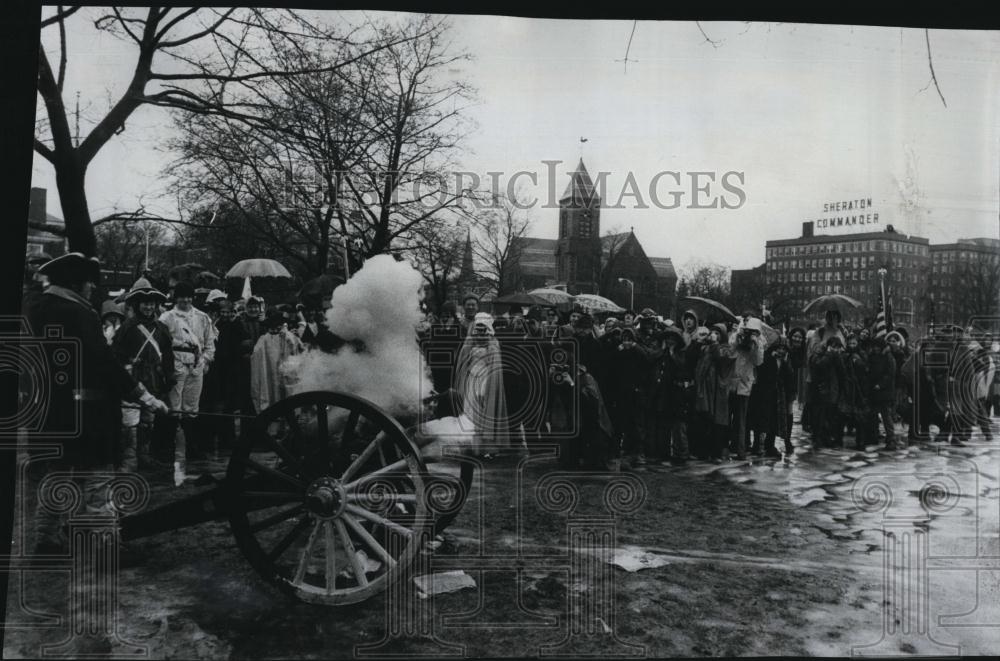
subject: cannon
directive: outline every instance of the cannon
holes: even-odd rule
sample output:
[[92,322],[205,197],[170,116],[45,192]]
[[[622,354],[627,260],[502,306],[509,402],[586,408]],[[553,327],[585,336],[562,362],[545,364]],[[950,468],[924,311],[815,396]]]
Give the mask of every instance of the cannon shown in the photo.
[[239,549],[260,576],[291,596],[310,603],[339,606],[362,602],[405,577],[417,554],[432,552],[432,539],[456,518],[470,490],[474,468],[472,462],[449,458],[425,461],[419,445],[424,439],[374,403],[350,394],[332,391],[314,391],[291,395],[258,414],[233,450],[225,477],[210,489],[154,509],[121,518],[121,539],[128,541],[213,521],[228,521]]

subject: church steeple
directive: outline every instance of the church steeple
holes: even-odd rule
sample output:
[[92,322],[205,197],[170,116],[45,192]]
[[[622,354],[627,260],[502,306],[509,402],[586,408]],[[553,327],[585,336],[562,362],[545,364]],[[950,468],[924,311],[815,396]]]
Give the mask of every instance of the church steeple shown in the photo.
[[471,229],[468,229],[458,281],[466,293],[471,290],[476,280],[473,261],[473,254],[471,242]]
[[600,215],[601,199],[581,158],[576,169],[570,176],[570,181],[565,192],[559,201],[559,238],[556,250],[557,278],[566,284],[570,293],[597,293],[601,256],[600,229]]
[[575,171],[570,175],[571,179],[564,193],[559,200],[560,204],[567,201],[572,201],[575,206],[591,206],[595,201],[598,207],[601,198],[596,191],[592,180],[581,158]]

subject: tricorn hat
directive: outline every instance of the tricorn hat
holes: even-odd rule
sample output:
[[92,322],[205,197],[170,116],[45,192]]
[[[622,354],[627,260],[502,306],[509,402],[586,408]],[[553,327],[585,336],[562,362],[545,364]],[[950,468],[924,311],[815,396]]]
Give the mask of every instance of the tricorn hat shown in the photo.
[[153,287],[149,281],[144,277],[140,277],[133,285],[127,294],[125,295],[124,300],[129,303],[137,303],[146,300],[151,300],[161,302],[166,301],[167,297],[161,292]]
[[38,273],[47,276],[52,282],[57,284],[61,282],[71,283],[78,282],[87,282],[100,283],[100,263],[96,257],[88,257],[79,252],[71,252],[46,262],[38,269]]
[[124,304],[118,303],[111,299],[103,301],[101,308],[101,319],[103,320],[110,315],[117,315],[124,319],[126,315],[125,316]]

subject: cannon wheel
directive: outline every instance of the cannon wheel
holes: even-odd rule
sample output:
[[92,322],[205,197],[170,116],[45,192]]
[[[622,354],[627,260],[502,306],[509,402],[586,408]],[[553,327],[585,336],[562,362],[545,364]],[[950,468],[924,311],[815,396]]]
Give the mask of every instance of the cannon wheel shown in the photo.
[[342,393],[322,391],[301,393],[278,402],[255,417],[251,431],[236,448],[229,463],[226,487],[231,526],[239,547],[258,573],[287,593],[307,602],[336,606],[358,603],[380,592],[404,575],[418,553],[423,552],[434,528],[428,470],[418,450],[395,419],[369,401]]

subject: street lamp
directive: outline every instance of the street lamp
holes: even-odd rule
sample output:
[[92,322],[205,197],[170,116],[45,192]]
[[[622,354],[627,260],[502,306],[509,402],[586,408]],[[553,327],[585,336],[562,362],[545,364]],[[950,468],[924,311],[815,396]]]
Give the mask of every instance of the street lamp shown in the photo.
[[620,277],[616,280],[621,283],[627,283],[630,287],[630,304],[629,309],[634,312],[634,282],[624,277]]

